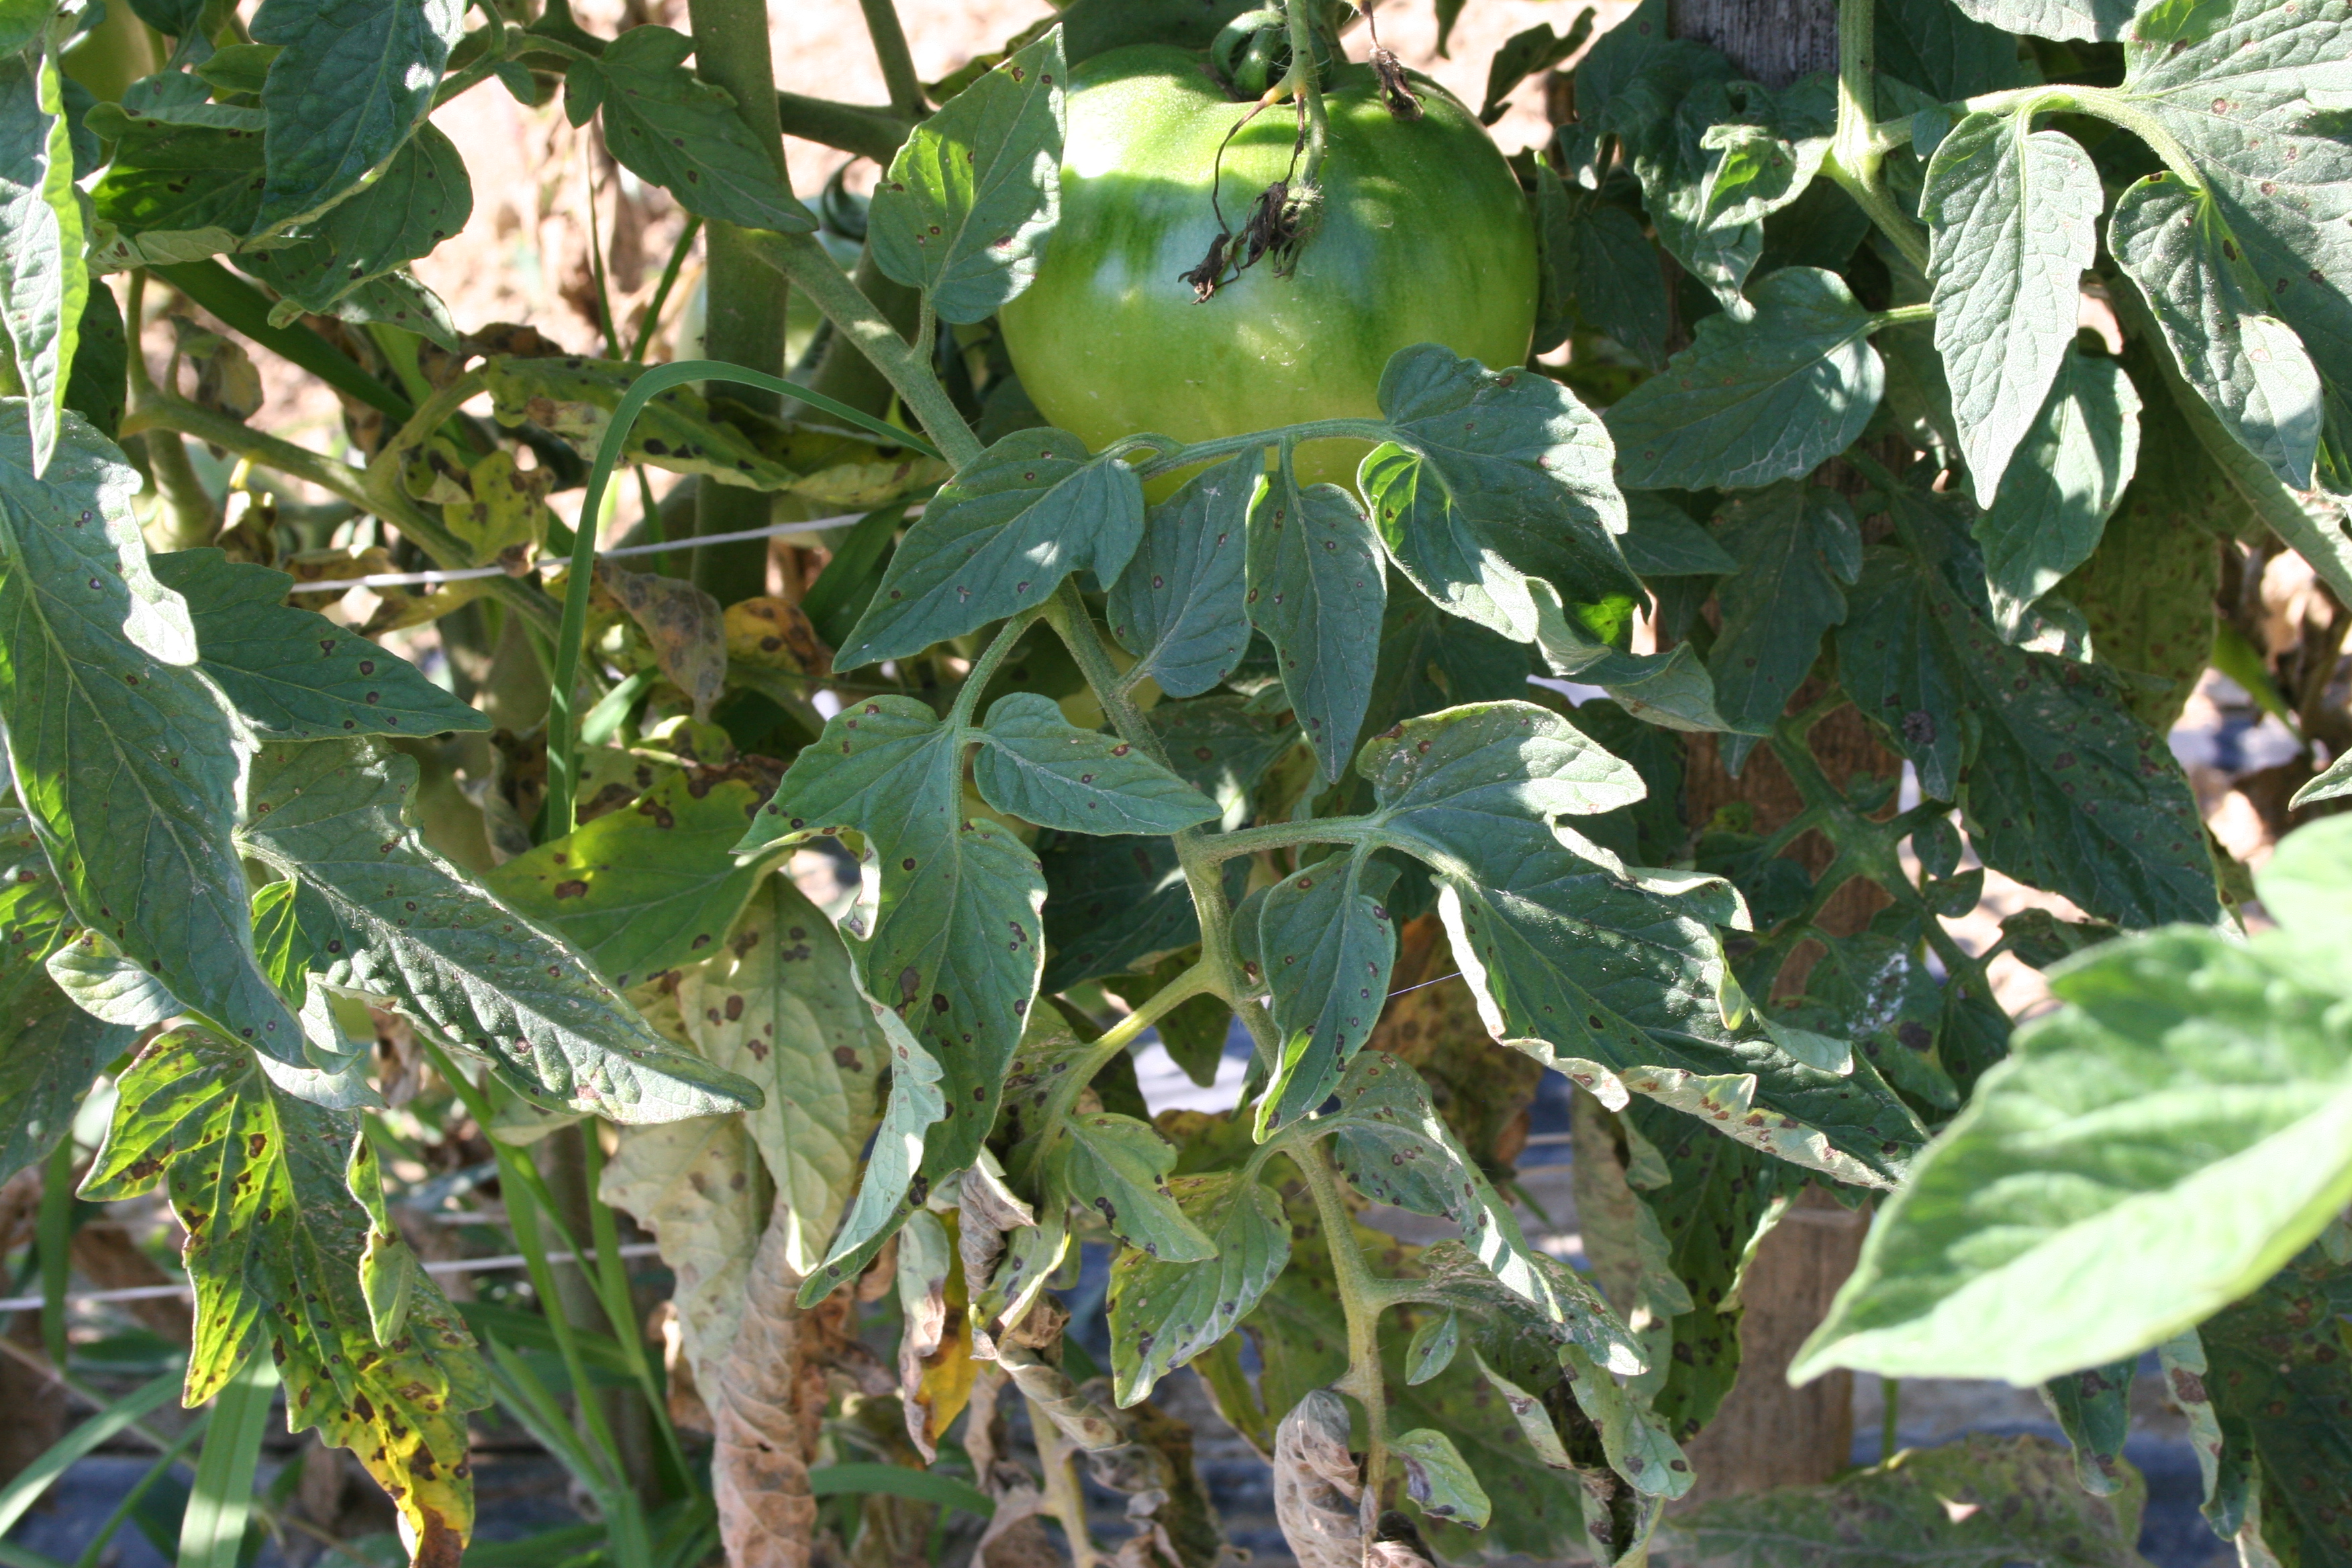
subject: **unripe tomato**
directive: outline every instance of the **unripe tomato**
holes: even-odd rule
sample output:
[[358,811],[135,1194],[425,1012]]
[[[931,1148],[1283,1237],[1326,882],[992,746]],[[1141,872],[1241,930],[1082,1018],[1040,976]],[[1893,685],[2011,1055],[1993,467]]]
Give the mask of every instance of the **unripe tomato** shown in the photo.
[[[1201,302],[1181,275],[1200,265],[1220,228],[1210,184],[1220,144],[1251,105],[1231,101],[1195,53],[1149,44],[1098,55],[1071,71],[1060,213],[1034,285],[1000,312],[1008,349],[1025,389],[1047,420],[1098,448],[1118,437],[1151,430],[1190,442],[1321,418],[1379,416],[1375,393],[1387,359],[1400,348],[1433,341],[1496,368],[1523,363],[1530,343],[1538,285],[1533,224],[1515,175],[1476,118],[1433,84],[1415,79],[1425,110],[1420,120],[1398,121],[1381,105],[1373,71],[1359,64],[1335,67],[1324,93],[1330,126],[1321,222],[1286,278],[1264,258]],[[1224,147],[1217,192],[1225,225],[1238,232],[1261,191],[1290,172],[1297,121],[1285,103],[1264,110]],[[1301,481],[1350,479],[1364,446],[1327,440],[1299,449]]]

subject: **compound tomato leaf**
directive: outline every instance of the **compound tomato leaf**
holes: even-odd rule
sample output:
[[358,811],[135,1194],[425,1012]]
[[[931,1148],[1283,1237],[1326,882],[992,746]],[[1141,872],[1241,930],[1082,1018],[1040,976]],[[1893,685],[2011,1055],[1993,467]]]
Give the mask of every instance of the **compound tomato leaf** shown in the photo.
[[250,22],[256,41],[282,47],[270,63],[260,94],[266,119],[267,180],[250,229],[256,236],[278,230],[340,201],[394,154],[425,121],[466,9],[456,0],[265,0]]
[[502,1080],[526,1097],[623,1122],[671,1121],[759,1105],[760,1090],[739,1078],[667,1043],[593,973],[577,950],[497,901],[425,848],[405,816],[417,779],[415,762],[370,741],[266,747],[253,763],[249,815],[236,846],[296,882],[297,923],[310,943],[313,971],[331,986],[389,997],[400,1011],[454,1047],[485,1058]]
[[125,1073],[112,1123],[82,1191],[95,1201],[117,1201],[163,1184],[174,1211],[188,1219],[184,1261],[195,1291],[195,1331],[184,1393],[190,1405],[214,1395],[252,1352],[256,1328],[267,1335],[285,1384],[292,1430],[317,1427],[329,1444],[351,1448],[400,1507],[421,1563],[454,1561],[462,1551],[474,1515],[465,1414],[490,1404],[488,1382],[462,1321],[429,1278],[411,1268],[399,1324],[379,1328],[362,1279],[390,1240],[373,1221],[382,1213],[381,1178],[353,1116],[311,1105],[277,1089],[250,1050],[198,1028],[160,1035]]
[[1013,693],[996,700],[987,716],[973,769],[973,782],[987,804],[1021,819],[1065,831],[1091,834],[1171,834],[1219,816],[1218,806],[1193,786],[1115,737],[1069,724],[1054,700],[1034,693]]
[[[1853,583],[1863,566],[1860,525],[1845,498],[1822,487],[1786,480],[1760,492],[1736,497],[1717,520],[1715,539],[1740,567],[1719,584],[1721,627],[1707,658],[1718,710],[1735,729],[1756,732],[1768,731],[1814,666],[1824,633],[1845,620],[1848,605],[1841,585]],[[1729,757],[1743,757],[1754,742],[1734,741]]]
[[43,478],[33,476],[24,401],[0,402],[0,537],[7,563],[0,576],[0,704],[16,784],[76,917],[147,970],[191,1012],[290,1065],[304,1060],[300,1027],[261,971],[255,952],[246,881],[231,837],[244,759],[225,704],[195,668],[198,643],[186,603],[155,578],[129,502],[140,479],[77,414],[64,415],[60,445]]
[[8,239],[0,249],[0,325],[5,323],[32,433],[32,468],[37,476],[57,450],[85,306],[91,289],[62,75],[53,52],[44,49],[0,59],[0,230]]
[[[1839,1364],[1901,1375],[2000,1377],[2023,1385],[2137,1354],[2245,1295],[2322,1231],[2352,1195],[2352,1091],[2337,990],[2315,977],[2306,949],[2274,932],[2241,945],[2207,931],[2179,927],[2123,937],[2053,974],[2052,986],[2065,1006],[2021,1030],[2012,1055],[1980,1078],[1969,1105],[1924,1155],[1873,1227],[1857,1270],[1791,1370],[1800,1378]],[[2182,1214],[2228,1215],[2227,1224],[2183,1227]]]
[[566,69],[565,114],[575,128],[601,109],[606,141],[614,157],[641,179],[664,188],[688,212],[710,221],[787,234],[814,232],[816,219],[791,191],[772,148],[763,148],[725,89],[702,80],[683,63],[694,50],[693,40],[664,26],[640,26],[625,29],[597,56],[577,59]]
[[1131,1406],[1147,1398],[1159,1379],[1223,1339],[1249,1313],[1290,1261],[1290,1231],[1278,1197],[1263,1184],[1240,1172],[1228,1171],[1172,1179],[1168,1185],[1180,1208],[1216,1249],[1212,1265],[1172,1261],[1130,1247],[1120,1248],[1113,1261],[1108,1300],[1114,1393],[1120,1408]]
[[1146,521],[1141,486],[1132,470],[1115,458],[1089,458],[1076,437],[1042,427],[1017,432],[997,442],[943,487],[898,545],[876,595],[835,659],[837,671],[908,656],[1045,602],[1070,572],[1090,569],[1102,584],[1115,584],[1139,546]]
[[492,727],[487,716],[436,687],[411,664],[315,612],[283,604],[293,578],[274,569],[236,561],[210,547],[153,555],[150,563],[159,582],[185,599],[195,633],[200,668],[228,699],[244,726],[258,741],[302,741],[364,734],[401,734],[423,739],[441,732],[486,731]]
[[901,284],[924,289],[941,320],[960,324],[982,321],[1025,289],[1033,280],[1060,210],[1060,164],[1066,129],[1063,39],[1058,26],[1001,63],[912,130],[875,193],[869,222],[875,258],[885,272]]
[[665,970],[716,957],[722,938],[752,893],[765,867],[757,859],[739,862],[732,851],[761,805],[759,792],[743,779],[704,776],[673,770],[630,805],[610,811],[499,866],[484,879],[487,889],[506,906],[558,934],[587,957],[594,969],[618,989],[643,984]]
[[929,1131],[948,1113],[941,1066],[893,1010],[868,997],[863,998],[884,1042],[883,1058],[891,1074],[888,1093],[858,1187],[823,1263],[807,1277],[798,1294],[803,1308],[814,1305],[841,1283],[856,1278],[928,1197],[929,1184],[919,1170],[930,1163]]
[[1919,555],[1887,548],[1871,551],[1837,645],[1841,679],[1864,714],[1916,767],[1927,797],[1961,804],[1976,850],[1992,868],[2066,896],[2090,914],[2132,927],[2212,920],[2220,906],[2194,796],[2160,735],[2134,719],[2112,671],[2008,646],[1953,581],[1966,580],[1972,551],[1948,513],[1962,498],[1921,497],[1898,489],[1888,505]]
[[1753,488],[1804,475],[1858,439],[1881,398],[1885,378],[1884,362],[1866,340],[1871,320],[1839,277],[1815,268],[1786,268],[1763,278],[1750,291],[1755,314],[1745,322],[1722,312],[1699,321],[1693,344],[1609,410],[1608,428],[1619,449],[1618,480],[1630,489]]
[[1266,890],[1257,906],[1256,959],[1269,990],[1271,1017],[1283,1045],[1282,1064],[1263,1117],[1266,1130],[1288,1125],[1324,1104],[1343,1068],[1370,1037],[1386,1001],[1397,945],[1395,924],[1384,901],[1397,868],[1360,850],[1313,863]]
[[1138,660],[1128,679],[1152,679],[1168,696],[1184,698],[1202,694],[1230,675],[1245,652],[1250,632],[1244,584],[1244,557],[1249,510],[1263,471],[1262,456],[1251,450],[1192,478],[1165,502],[1150,509],[1137,552],[1108,595],[1110,631]]
[[768,1096],[769,1111],[744,1121],[790,1214],[784,1216],[786,1258],[798,1274],[814,1273],[856,1183],[859,1155],[877,1118],[885,1046],[870,1004],[858,989],[849,954],[821,910],[784,875],[767,877],[731,929],[719,955],[685,973],[677,992],[686,1036],[712,1061],[757,1083]]
[[1404,1468],[1406,1493],[1424,1515],[1454,1522],[1472,1530],[1483,1530],[1492,1513],[1489,1498],[1446,1434],[1429,1428],[1419,1428],[1398,1435],[1391,1446]]
[[[472,211],[472,189],[466,165],[456,146],[436,128],[427,123],[400,147],[383,174],[362,189],[289,231],[290,243],[242,256],[238,264],[303,310],[324,314],[345,296],[406,262],[430,254],[442,241],[464,229]],[[272,315],[290,313],[292,306],[280,306]]]
[[2278,317],[2276,303],[2210,191],[2195,191],[2160,173],[2139,181],[2119,198],[2110,222],[2110,242],[2118,262],[2143,293],[2179,370],[2234,437],[2293,489],[2308,489],[2326,412],[2320,375],[2296,331]]
[[1147,1123],[1113,1113],[1073,1114],[1065,1121],[1066,1187],[1078,1205],[1095,1210],[1115,1236],[1150,1258],[1168,1263],[1198,1263],[1216,1256],[1216,1245],[1175,1201],[1167,1179],[1178,1152]]
[[1624,502],[1609,473],[1614,454],[1602,422],[1558,383],[1522,370],[1492,371],[1432,343],[1398,351],[1383,371],[1378,395],[1390,437],[1362,459],[1358,479],[1382,541],[1400,569],[1440,607],[1519,642],[1533,640],[1538,616],[1528,579],[1547,578],[1594,632],[1606,637],[1629,619],[1641,591],[1616,542],[1625,529]]
[[1249,520],[1247,562],[1249,620],[1273,643],[1286,697],[1317,754],[1323,780],[1333,783],[1345,773],[1371,695],[1386,597],[1386,570],[1378,542],[1352,496],[1336,485],[1300,487],[1286,458],[1269,485],[1260,490]]
[[1959,439],[1978,502],[1990,507],[2014,452],[2034,423],[2077,329],[2082,272],[2092,264],[2104,192],[2090,157],[2074,139],[2055,131],[2033,132],[2032,113],[1969,113],[1942,140],[1928,165],[1921,211],[1929,226],[1936,346],[1944,360]]
[[2032,605],[2092,555],[2136,468],[2139,457],[2141,398],[2118,360],[2084,353],[2069,346],[2042,411],[2017,449],[1990,506],[1977,517],[1972,530],[1984,555],[1987,584],[1996,626],[2012,637]]

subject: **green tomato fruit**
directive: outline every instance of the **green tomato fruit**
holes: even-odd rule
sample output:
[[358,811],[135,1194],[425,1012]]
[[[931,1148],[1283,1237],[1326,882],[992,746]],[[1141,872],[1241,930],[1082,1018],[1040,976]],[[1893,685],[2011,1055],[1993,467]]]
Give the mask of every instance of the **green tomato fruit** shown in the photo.
[[[1496,368],[1523,363],[1531,340],[1538,285],[1533,223],[1515,175],[1475,117],[1433,84],[1416,79],[1426,111],[1418,121],[1398,121],[1381,105],[1372,70],[1358,64],[1336,67],[1324,96],[1330,125],[1321,221],[1285,278],[1265,258],[1200,301],[1181,275],[1201,264],[1220,227],[1211,181],[1226,226],[1238,231],[1261,190],[1291,172],[1297,121],[1289,105],[1267,108],[1217,151],[1250,105],[1229,100],[1194,53],[1145,44],[1099,55],[1071,72],[1060,214],[1034,284],[1000,312],[1008,349],[1024,388],[1046,419],[1097,449],[1119,437],[1150,430],[1192,442],[1318,419],[1379,416],[1376,393],[1384,364],[1398,349],[1432,341]],[[1366,448],[1360,442],[1320,441],[1298,450],[1300,480],[1349,480]]]

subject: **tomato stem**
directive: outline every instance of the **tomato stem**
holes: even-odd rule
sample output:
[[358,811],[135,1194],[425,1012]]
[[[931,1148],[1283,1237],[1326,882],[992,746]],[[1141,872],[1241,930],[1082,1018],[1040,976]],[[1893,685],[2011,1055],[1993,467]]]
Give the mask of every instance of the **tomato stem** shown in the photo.
[[1307,132],[1304,165],[1298,184],[1311,188],[1318,185],[1329,139],[1328,115],[1317,75],[1311,6],[1301,0],[1284,0],[1283,8],[1289,36],[1292,59],[1286,82],[1305,104]]
[[892,111],[909,121],[923,119],[929,111],[905,33],[892,0],[861,0],[865,20],[891,100]]

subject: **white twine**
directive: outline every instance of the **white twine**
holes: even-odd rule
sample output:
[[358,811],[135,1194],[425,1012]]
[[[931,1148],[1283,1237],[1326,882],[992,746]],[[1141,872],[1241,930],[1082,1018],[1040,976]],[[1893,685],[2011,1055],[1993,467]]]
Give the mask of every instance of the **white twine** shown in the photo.
[[[193,1284],[181,1283],[126,1288],[68,1294],[64,1300],[68,1305],[124,1302],[194,1295]],[[526,1267],[530,1259],[519,1253],[478,1258],[433,1260],[422,1263],[425,1272],[433,1275],[494,1271]],[[0,1299],[0,1311],[36,1310],[45,1306],[40,1295]],[[546,1256],[548,1265],[596,1261],[597,1253],[554,1252]],[[658,1248],[652,1243],[624,1245],[616,1250],[622,1259],[654,1255]]]

